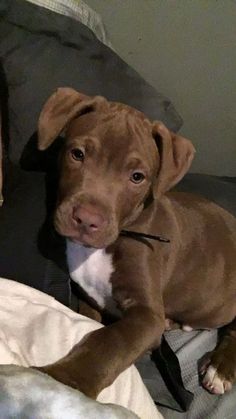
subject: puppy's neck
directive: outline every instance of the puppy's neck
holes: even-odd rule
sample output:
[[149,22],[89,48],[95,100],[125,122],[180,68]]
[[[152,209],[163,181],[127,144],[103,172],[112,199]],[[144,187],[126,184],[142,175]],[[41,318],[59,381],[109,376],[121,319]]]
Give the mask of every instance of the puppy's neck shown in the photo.
[[105,249],[98,249],[90,247],[86,247],[79,243],[76,243],[67,239],[67,260],[71,278],[83,289],[90,298],[92,298],[101,309],[109,309],[112,304],[112,293],[111,276],[114,271],[112,256],[112,254],[108,254]]

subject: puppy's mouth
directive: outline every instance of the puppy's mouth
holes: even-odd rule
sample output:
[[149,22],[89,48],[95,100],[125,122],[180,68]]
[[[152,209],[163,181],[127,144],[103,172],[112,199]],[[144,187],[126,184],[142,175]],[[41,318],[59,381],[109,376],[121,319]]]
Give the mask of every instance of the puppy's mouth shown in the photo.
[[59,233],[68,238],[72,241],[76,243],[78,243],[86,247],[91,247],[99,249],[105,248],[112,244],[117,239],[118,235],[118,233],[114,238],[108,237],[105,238],[101,237],[95,237],[91,234],[80,232],[68,234],[62,234],[60,231]]

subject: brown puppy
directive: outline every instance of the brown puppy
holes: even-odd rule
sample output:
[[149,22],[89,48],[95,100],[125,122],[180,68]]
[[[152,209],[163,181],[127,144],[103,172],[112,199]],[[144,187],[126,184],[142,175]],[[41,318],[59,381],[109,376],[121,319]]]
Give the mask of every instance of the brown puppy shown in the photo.
[[[109,102],[101,97],[87,97],[69,88],[61,88],[44,105],[39,121],[39,148],[44,151],[64,129],[66,140],[60,158],[60,175],[57,206],[55,214],[55,226],[58,232],[67,238],[67,257],[71,276],[85,291],[92,306],[101,311],[107,310],[118,316],[117,322],[91,333],[63,359],[42,369],[53,377],[94,397],[105,387],[110,385],[119,374],[147,350],[158,346],[165,327],[165,319],[194,328],[215,328],[230,324],[223,339],[204,365],[204,386],[212,392],[221,393],[231,388],[236,376],[236,241],[236,219],[218,206],[191,194],[168,192],[184,175],[189,168],[195,151],[190,141],[172,133],[160,122],[152,123],[140,112],[125,105]],[[160,234],[169,239],[171,243],[164,243],[120,236],[123,229],[152,234]]]

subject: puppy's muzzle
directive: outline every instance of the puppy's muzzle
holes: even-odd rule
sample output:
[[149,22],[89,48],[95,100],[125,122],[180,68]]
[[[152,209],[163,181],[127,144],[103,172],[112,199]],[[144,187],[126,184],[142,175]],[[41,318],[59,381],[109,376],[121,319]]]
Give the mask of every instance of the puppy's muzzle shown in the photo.
[[79,243],[97,248],[103,248],[114,242],[117,238],[119,233],[118,228],[118,221],[112,208],[104,207],[104,205],[99,203],[90,203],[91,199],[86,198],[83,196],[75,196],[71,199],[65,200],[59,204],[56,210],[54,218],[54,225],[59,234]]

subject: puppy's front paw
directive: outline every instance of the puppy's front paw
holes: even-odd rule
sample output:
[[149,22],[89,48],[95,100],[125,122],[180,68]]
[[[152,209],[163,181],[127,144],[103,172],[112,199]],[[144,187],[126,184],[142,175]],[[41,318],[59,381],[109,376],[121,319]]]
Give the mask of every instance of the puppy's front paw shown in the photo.
[[232,386],[232,382],[223,377],[214,366],[210,365],[209,365],[205,373],[202,381],[202,385],[210,392],[214,394],[220,395],[225,393],[227,391],[231,390]]
[[202,378],[202,383],[203,387],[211,393],[219,395],[231,390],[236,378],[236,369],[235,358],[232,354],[227,357],[223,350],[216,349],[205,358],[200,368],[200,375]]

